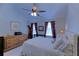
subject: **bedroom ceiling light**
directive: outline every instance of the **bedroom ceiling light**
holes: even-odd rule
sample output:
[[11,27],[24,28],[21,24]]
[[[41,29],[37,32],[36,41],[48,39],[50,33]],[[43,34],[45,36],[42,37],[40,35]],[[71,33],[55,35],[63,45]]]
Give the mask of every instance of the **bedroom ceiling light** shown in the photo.
[[32,12],[31,15],[33,16],[37,16],[37,13],[36,12]]
[[60,31],[62,36],[63,37],[65,29],[63,27]]
[[39,13],[47,12],[44,10],[40,10],[37,8],[37,4],[35,3],[33,3],[33,5],[31,9],[30,10],[28,9],[22,8],[26,11],[31,13],[28,15],[35,16],[39,16]]

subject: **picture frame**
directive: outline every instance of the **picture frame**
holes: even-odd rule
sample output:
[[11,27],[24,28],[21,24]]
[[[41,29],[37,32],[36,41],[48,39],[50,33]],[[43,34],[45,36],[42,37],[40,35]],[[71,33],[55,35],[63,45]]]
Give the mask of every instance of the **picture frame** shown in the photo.
[[44,26],[40,26],[38,27],[39,31],[44,31]]
[[20,22],[16,21],[12,21],[11,20],[10,25],[11,32],[14,32],[19,31],[20,27]]

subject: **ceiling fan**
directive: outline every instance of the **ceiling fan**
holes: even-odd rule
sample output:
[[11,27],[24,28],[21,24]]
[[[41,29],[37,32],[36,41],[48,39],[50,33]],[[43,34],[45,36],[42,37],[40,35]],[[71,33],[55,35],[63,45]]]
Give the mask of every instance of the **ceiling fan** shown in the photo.
[[23,8],[25,11],[30,12],[31,12],[30,15],[35,16],[39,16],[38,12],[39,13],[47,12],[44,10],[38,10],[35,3],[33,3],[33,6],[31,10],[30,10]]

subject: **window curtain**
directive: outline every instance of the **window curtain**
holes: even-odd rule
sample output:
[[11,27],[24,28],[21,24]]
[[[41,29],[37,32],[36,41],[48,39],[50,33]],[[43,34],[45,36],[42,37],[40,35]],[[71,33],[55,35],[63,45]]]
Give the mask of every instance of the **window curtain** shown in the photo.
[[38,36],[37,24],[36,22],[35,24],[36,36]]
[[33,38],[33,23],[31,23],[31,32]]
[[44,36],[46,37],[46,34],[48,22],[45,22],[45,32]]
[[30,25],[28,25],[28,38],[31,39],[32,37],[32,23],[30,27]]
[[51,21],[51,26],[53,38],[56,38],[56,32],[55,25],[55,21]]

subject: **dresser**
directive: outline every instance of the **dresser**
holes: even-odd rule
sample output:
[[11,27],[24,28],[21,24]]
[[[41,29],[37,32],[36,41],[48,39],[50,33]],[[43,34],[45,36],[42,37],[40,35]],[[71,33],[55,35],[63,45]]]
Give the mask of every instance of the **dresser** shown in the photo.
[[25,35],[8,35],[4,37],[4,52],[5,52],[12,49],[22,45],[25,40],[27,40],[27,35],[23,34]]

